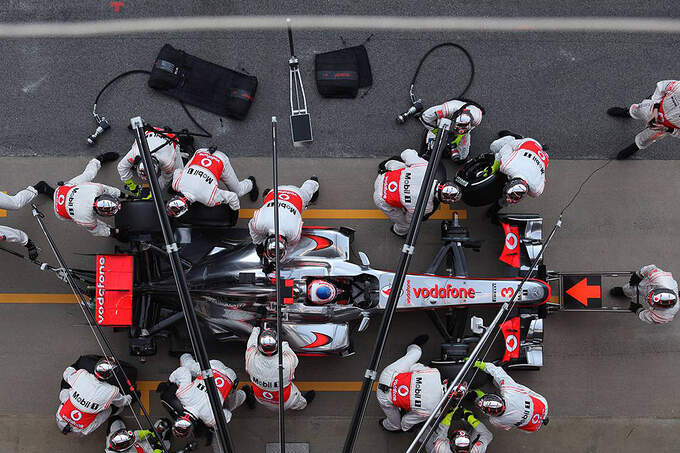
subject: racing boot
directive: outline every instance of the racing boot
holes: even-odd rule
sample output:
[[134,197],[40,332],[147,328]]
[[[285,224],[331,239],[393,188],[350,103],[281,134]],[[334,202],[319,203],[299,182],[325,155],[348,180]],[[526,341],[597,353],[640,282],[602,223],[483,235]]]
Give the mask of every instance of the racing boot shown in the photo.
[[[315,202],[318,198],[320,189],[317,189],[313,195],[310,200],[310,204]],[[318,177],[316,175],[312,175],[310,178],[312,180],[317,182],[318,184],[319,180]]]
[[511,136],[515,138],[516,139],[521,139],[525,138],[521,135],[516,133],[514,133],[508,130],[502,130],[498,132],[498,137],[500,138],[506,136]]
[[625,148],[620,151],[619,152],[616,157],[617,160],[624,160],[628,158],[638,151],[640,151],[639,150],[638,146],[634,143],[632,143],[632,144]]
[[44,181],[43,182],[42,180],[32,186],[36,189],[38,193],[46,195],[52,198],[54,193],[55,189],[53,188]]
[[305,399],[306,400],[308,405],[315,399],[315,391],[313,390],[312,390],[302,393],[302,395]]
[[250,176],[246,179],[248,179],[252,181],[252,188],[250,192],[249,191],[249,195],[251,202],[255,202],[257,199],[259,195],[259,189],[257,185],[256,180],[254,176]]
[[615,117],[627,118],[631,118],[630,116],[629,109],[628,109],[621,107],[612,107],[608,109],[606,113],[610,116]]
[[395,225],[393,224],[390,229],[390,230],[392,233],[393,234],[399,238],[405,238],[406,236],[406,234],[400,234],[395,231]]
[[242,389],[245,393],[246,394],[246,398],[245,402],[248,408],[253,410],[256,406],[256,402],[254,394],[252,387],[248,385],[244,385]]
[[94,157],[102,163],[111,162],[118,160],[120,156],[119,153],[115,152],[106,152]]
[[610,295],[613,297],[626,297],[622,287],[621,286],[617,286],[610,289]]
[[384,431],[390,433],[398,433],[403,432],[400,430],[390,430],[385,427],[383,423],[383,422],[387,420],[388,419],[384,418],[378,421],[380,428]]

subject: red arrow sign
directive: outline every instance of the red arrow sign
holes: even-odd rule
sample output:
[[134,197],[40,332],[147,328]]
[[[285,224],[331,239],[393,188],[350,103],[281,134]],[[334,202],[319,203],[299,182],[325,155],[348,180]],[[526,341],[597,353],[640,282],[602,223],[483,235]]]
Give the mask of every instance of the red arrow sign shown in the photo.
[[566,293],[575,299],[579,302],[586,307],[588,307],[588,299],[593,298],[601,298],[601,286],[595,285],[590,287],[587,282],[587,278],[584,278],[576,284],[567,290]]

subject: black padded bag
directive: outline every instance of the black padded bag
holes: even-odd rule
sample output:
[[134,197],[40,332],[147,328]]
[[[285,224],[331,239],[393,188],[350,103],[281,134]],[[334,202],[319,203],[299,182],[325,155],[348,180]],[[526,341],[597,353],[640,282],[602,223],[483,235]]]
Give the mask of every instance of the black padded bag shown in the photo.
[[149,86],[181,101],[219,115],[241,120],[245,119],[254,100],[258,82],[256,77],[238,72],[218,65],[199,58],[166,44],[160,51],[152,69],[148,82]]
[[322,97],[333,98],[353,98],[357,96],[358,90],[372,85],[372,75],[367,52],[363,45],[361,45],[315,55],[315,70],[317,89]]

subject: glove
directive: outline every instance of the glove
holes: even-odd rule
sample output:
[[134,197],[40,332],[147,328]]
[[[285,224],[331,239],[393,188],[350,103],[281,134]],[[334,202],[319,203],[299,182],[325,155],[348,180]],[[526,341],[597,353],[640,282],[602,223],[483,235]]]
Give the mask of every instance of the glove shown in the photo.
[[148,200],[152,199],[152,193],[150,187],[142,187],[140,193],[139,197],[143,200]]
[[127,189],[133,196],[138,197],[140,196],[140,186],[135,183],[132,179],[129,179],[124,182],[125,186]]
[[643,279],[642,275],[638,272],[634,272],[631,276],[629,282],[630,286],[638,286],[639,284]]
[[467,422],[473,429],[477,427],[478,424],[479,426],[480,421],[475,417],[472,411],[466,410],[464,412],[463,420]]
[[486,363],[481,361],[475,361],[474,365],[473,365],[474,367],[483,370],[481,371],[486,371]]
[[451,411],[442,419],[440,423],[446,426],[450,426],[454,413],[454,411]]
[[638,310],[642,308],[642,305],[638,303],[632,302],[631,302],[628,309],[632,312],[636,314]]
[[29,239],[26,245],[28,252],[29,260],[34,261],[38,258],[39,254],[38,250],[34,243]]

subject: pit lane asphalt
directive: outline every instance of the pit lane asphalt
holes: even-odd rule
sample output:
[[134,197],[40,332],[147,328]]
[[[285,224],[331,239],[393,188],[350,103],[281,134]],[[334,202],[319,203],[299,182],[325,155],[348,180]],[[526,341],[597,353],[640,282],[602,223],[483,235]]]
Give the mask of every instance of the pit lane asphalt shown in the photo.
[[[573,451],[574,442],[580,442],[584,452],[633,451],[653,444],[656,451],[675,452],[680,425],[676,401],[671,388],[680,368],[677,359],[680,330],[676,324],[659,327],[644,326],[632,314],[572,313],[550,314],[545,325],[545,366],[539,372],[512,372],[513,377],[549,398],[551,424],[535,434],[494,432],[496,439],[488,451]],[[565,216],[563,226],[545,255],[548,268],[563,271],[629,270],[653,262],[677,275],[679,270],[673,258],[680,252],[673,227],[680,221],[677,210],[668,209],[666,197],[679,192],[678,161],[614,162],[593,178]],[[0,356],[6,365],[0,372],[5,391],[0,393],[0,451],[53,452],[97,451],[103,448],[104,434],[101,430],[85,440],[67,439],[56,430],[54,422],[60,373],[77,355],[97,352],[97,347],[77,305],[29,304],[0,304],[0,329],[3,333]],[[281,163],[282,182],[298,183],[313,172],[321,178],[322,193],[315,209],[373,209],[370,193],[378,159],[283,159]],[[319,392],[312,406],[300,413],[287,414],[288,441],[310,442],[312,452],[340,451],[357,394],[352,392]],[[546,190],[539,200],[526,200],[519,211],[543,214],[545,236],[574,189],[601,161],[552,160]],[[367,363],[378,324],[374,320],[367,332],[353,335],[357,354],[348,358],[302,358],[295,377],[300,381],[359,381]],[[357,229],[355,249],[366,251],[375,268],[395,268],[400,242],[389,233],[387,220],[323,220],[325,225],[346,225]],[[4,158],[6,176],[0,189],[12,192],[44,175],[45,168],[52,168],[54,181],[79,172],[87,160],[82,158]],[[57,221],[50,212],[51,203],[45,199],[39,201],[49,227],[69,262],[75,266],[88,266],[93,257],[76,255],[113,250],[113,241],[93,238],[76,226]],[[261,408],[251,411],[244,407],[237,410],[229,427],[238,451],[264,451],[266,442],[276,442],[276,415]],[[466,224],[475,238],[485,239],[481,253],[466,252],[473,276],[487,276],[499,273],[497,257],[503,244],[501,230],[488,224],[482,210],[468,208]],[[1,257],[2,292],[65,293],[67,288],[52,276],[10,256]],[[432,335],[423,357],[434,358],[438,353],[439,337],[424,313],[397,314],[381,366],[399,357],[412,337],[423,332]],[[383,433],[375,426],[382,414],[372,397],[356,451],[403,451],[413,435]],[[423,271],[439,244],[438,222],[429,221],[424,225],[411,271]],[[177,363],[166,355],[162,342],[157,356],[138,366],[143,381],[165,380]],[[2,224],[23,226],[42,248],[44,257],[51,256],[28,209],[0,218]],[[268,165],[263,159],[233,158],[238,175],[255,174],[263,188],[271,181]],[[247,381],[243,363],[244,345],[231,344],[214,353]],[[126,335],[108,332],[121,359],[128,360]],[[117,183],[112,164],[101,170],[101,182]],[[150,395],[152,416],[165,415],[154,393]],[[668,182],[659,190],[657,177]],[[244,199],[244,208],[256,207]]]

